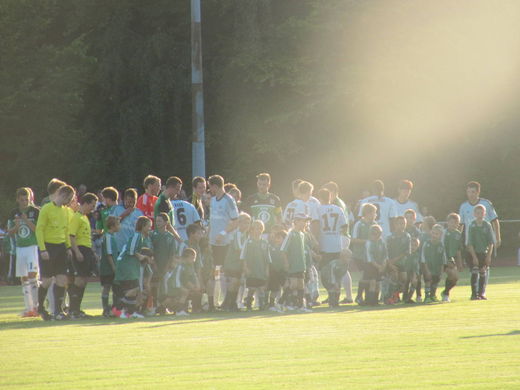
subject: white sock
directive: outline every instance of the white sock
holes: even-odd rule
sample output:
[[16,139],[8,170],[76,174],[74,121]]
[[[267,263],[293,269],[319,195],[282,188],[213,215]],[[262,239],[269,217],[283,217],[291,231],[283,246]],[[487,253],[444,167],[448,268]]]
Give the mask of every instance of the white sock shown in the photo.
[[32,300],[33,309],[36,310],[38,305],[38,283],[37,279],[33,278],[31,279],[29,279],[30,287],[31,294]]
[[53,281],[50,285],[47,292],[47,296],[49,312],[52,316],[53,315],[57,313],[54,313],[55,304],[53,303],[55,302],[54,297],[54,286],[55,282]]
[[344,287],[346,296],[347,299],[352,300],[352,279],[350,274],[348,270],[342,279],[342,283]]
[[22,288],[24,301],[25,309],[26,312],[31,311],[33,308],[32,301],[32,297],[30,289],[30,285],[29,281],[23,281],[22,284]]
[[223,272],[223,270],[221,267],[220,280],[220,286],[221,302],[225,298],[227,290],[227,285],[225,276]]

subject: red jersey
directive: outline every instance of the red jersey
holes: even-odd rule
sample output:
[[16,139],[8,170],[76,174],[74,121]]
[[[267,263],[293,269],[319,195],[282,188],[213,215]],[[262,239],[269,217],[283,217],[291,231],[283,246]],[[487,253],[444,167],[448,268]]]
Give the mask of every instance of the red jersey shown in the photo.
[[158,198],[157,196],[151,196],[145,193],[143,195],[139,196],[136,207],[142,211],[144,215],[148,217],[152,220],[152,224],[153,224],[154,214],[154,207],[156,202]]

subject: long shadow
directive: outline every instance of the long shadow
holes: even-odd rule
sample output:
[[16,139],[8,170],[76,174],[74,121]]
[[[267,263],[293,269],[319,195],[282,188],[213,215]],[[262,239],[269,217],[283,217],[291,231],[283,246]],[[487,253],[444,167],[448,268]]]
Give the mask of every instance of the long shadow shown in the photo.
[[492,334],[473,336],[466,336],[461,337],[459,338],[463,339],[484,338],[489,337],[511,336],[516,336],[520,335],[520,330],[514,330],[507,333],[502,333]]

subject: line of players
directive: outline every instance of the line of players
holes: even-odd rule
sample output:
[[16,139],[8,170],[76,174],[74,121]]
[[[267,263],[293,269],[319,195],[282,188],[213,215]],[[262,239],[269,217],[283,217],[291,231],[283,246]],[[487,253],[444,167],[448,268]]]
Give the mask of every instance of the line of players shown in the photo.
[[[449,293],[457,281],[457,273],[462,267],[463,250],[471,271],[472,299],[486,299],[485,291],[493,249],[499,243],[500,231],[496,214],[490,202],[478,197],[481,187],[473,181],[468,184],[468,200],[460,209],[467,227],[463,238],[460,215],[453,213],[448,216],[446,230],[431,217],[422,217],[415,202],[409,200],[413,185],[408,179],[401,182],[397,200],[385,197],[383,183],[375,180],[372,196],[359,201],[359,219],[348,234],[352,214],[338,195],[338,186],[331,181],[318,191],[318,199],[314,198],[312,184],[298,179],[293,182],[294,201],[290,202],[282,213],[279,197],[269,192],[271,177],[265,173],[257,176],[258,192],[242,203],[240,190],[234,185],[225,185],[222,176],[192,179],[193,193],[188,201],[179,200],[183,181],[176,177],[169,178],[161,195],[157,197],[161,184],[160,178],[148,176],[144,182],[146,192],[138,198],[135,190],[125,190],[123,205],[118,205],[118,191],[110,186],[102,190],[103,204],[95,230],[102,234],[99,268],[104,316],[133,317],[171,312],[186,316],[189,307],[195,312],[215,310],[215,279],[219,280],[220,292],[224,299],[219,309],[233,311],[252,308],[253,300],[259,308],[280,311],[297,309],[306,312],[318,303],[320,280],[328,292],[328,304],[334,307],[339,305],[341,286],[345,288],[346,297],[341,303],[353,303],[349,264],[352,260],[363,273],[355,301],[361,305],[394,304],[401,300],[410,304],[415,291],[417,301],[422,301],[421,284],[424,280],[425,302],[437,301],[436,291],[442,275],[446,272],[446,281],[442,296],[443,301],[449,301]],[[80,308],[87,280],[97,259],[93,249],[90,215],[99,203],[98,197],[90,193],[83,194],[77,204],[74,188],[54,178],[48,185],[49,198],[41,210],[33,206],[31,189],[22,188],[17,191],[18,206],[9,219],[9,233],[16,238],[17,274],[21,276],[26,308],[24,316],[40,316],[45,320],[87,317]],[[67,292],[69,302],[66,311],[64,301]],[[45,309],[45,299],[49,301],[50,313]],[[113,303],[109,304],[110,289],[113,293]],[[477,197],[469,197],[472,190]]]

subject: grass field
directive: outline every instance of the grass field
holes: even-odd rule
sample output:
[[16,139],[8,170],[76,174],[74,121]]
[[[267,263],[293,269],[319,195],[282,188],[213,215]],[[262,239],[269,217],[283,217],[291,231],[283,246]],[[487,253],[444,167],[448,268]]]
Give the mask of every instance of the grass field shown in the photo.
[[[307,314],[240,313],[232,316],[222,313],[194,316],[187,319],[160,317],[138,320],[114,320],[97,317],[91,320],[61,323],[43,322],[38,319],[22,319],[17,316],[22,308],[21,287],[0,287],[0,388],[61,389],[95,388],[244,389],[439,389],[520,389],[520,268],[495,268],[492,272],[487,301],[470,301],[467,277],[454,289],[451,304],[382,307],[372,309],[349,305],[333,310],[324,307]],[[91,314],[100,314],[99,285],[90,284],[84,307]]]

